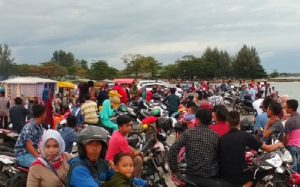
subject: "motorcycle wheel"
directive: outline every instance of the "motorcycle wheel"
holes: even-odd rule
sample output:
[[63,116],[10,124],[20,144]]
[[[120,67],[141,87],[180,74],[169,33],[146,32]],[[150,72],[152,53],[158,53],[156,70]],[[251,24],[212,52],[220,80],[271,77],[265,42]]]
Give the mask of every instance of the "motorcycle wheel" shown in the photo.
[[11,178],[9,180],[7,183],[6,187],[26,187],[27,179],[27,174],[21,173],[19,173],[17,174]]
[[258,181],[255,185],[255,187],[286,187],[291,186],[287,184],[287,182],[288,178],[286,176],[277,174],[274,174],[273,177],[274,177],[273,179],[266,182],[264,181]]
[[9,179],[9,176],[4,172],[0,172],[0,185],[1,187],[4,186],[2,187],[6,186],[7,183]]

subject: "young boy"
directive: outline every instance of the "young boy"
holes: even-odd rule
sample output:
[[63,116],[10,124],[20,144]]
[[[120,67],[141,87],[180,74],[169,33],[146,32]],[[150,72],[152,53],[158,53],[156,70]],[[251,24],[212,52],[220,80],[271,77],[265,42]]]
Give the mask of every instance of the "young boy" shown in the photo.
[[282,108],[280,104],[274,101],[270,103],[267,109],[267,115],[269,119],[264,128],[263,135],[264,140],[267,144],[271,144],[271,137],[272,135],[276,137],[274,138],[279,138],[280,141],[283,141],[284,130],[283,123],[282,125],[280,118],[279,120],[279,116],[282,112]]
[[111,180],[105,183],[104,182],[104,187],[144,187],[148,186],[146,182],[141,179],[138,179],[133,177],[134,166],[132,157],[128,154],[122,153],[118,153],[120,154],[115,155],[113,162],[114,162],[114,167],[115,173]]
[[143,162],[139,152],[134,150],[132,147],[130,147],[126,139],[126,138],[131,131],[132,122],[130,117],[126,115],[122,115],[124,116],[120,116],[117,118],[117,122],[119,129],[119,130],[114,133],[111,138],[109,142],[108,151],[107,150],[106,160],[109,161],[110,165],[113,165],[113,160],[116,154],[121,153],[125,153],[129,154],[133,157],[134,167],[134,172],[133,176],[141,178],[141,174]]
[[33,118],[29,123],[25,125],[20,134],[16,143],[15,148],[15,152],[17,160],[20,166],[29,167],[35,160],[39,155],[38,151],[38,145],[42,136],[44,130],[42,126],[42,124],[45,120],[46,116],[45,110],[45,106],[39,104],[35,104],[32,108]]
[[180,120],[181,123],[185,125],[186,125],[187,128],[191,128],[194,127],[195,121],[195,114],[197,110],[197,107],[195,106],[191,106]]

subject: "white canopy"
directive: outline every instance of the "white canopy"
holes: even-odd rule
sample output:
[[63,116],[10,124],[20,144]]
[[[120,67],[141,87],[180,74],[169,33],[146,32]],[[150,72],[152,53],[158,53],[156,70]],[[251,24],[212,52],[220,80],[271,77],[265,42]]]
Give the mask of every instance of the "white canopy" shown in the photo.
[[6,79],[8,80],[1,81],[1,83],[8,84],[31,84],[48,83],[57,83],[57,81],[49,79],[47,79],[36,77],[15,77],[17,78]]

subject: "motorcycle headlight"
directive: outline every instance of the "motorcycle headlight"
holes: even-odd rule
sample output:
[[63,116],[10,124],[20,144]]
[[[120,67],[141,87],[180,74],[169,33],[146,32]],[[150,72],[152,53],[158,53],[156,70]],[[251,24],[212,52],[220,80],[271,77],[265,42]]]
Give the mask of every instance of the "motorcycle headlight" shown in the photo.
[[270,166],[260,166],[261,168],[265,170],[269,170],[273,168]]
[[276,172],[281,174],[285,172],[285,169],[282,167],[278,167],[277,169],[276,167]]
[[271,165],[276,168],[281,166],[283,162],[282,161],[281,157],[277,154],[275,154],[275,156],[271,158],[266,160],[266,162],[267,162]]
[[293,161],[293,159],[289,151],[285,149],[282,154],[282,161],[285,163],[292,163]]

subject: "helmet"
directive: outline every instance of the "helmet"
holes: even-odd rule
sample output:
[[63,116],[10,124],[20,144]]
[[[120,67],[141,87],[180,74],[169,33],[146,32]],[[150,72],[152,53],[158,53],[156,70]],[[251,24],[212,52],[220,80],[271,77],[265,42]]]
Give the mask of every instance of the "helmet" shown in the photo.
[[188,97],[189,100],[193,100],[194,98],[194,94],[189,94]]
[[81,158],[86,158],[86,155],[84,145],[91,141],[96,140],[101,141],[102,145],[102,149],[100,154],[100,158],[104,158],[106,154],[107,148],[108,132],[102,128],[101,127],[93,126],[88,126],[80,132],[78,138],[78,142],[77,140],[79,156]]
[[160,108],[154,108],[153,110],[152,108],[151,114],[152,112],[152,116],[159,117],[160,117],[160,112],[161,112]]
[[240,127],[242,132],[243,131],[252,132],[253,130],[253,125],[254,125],[249,118],[244,118],[241,122]]
[[160,101],[161,100],[161,96],[159,94],[155,93],[152,98],[153,98],[154,101]]
[[125,104],[121,104],[118,109],[119,112],[127,112],[127,108]]

